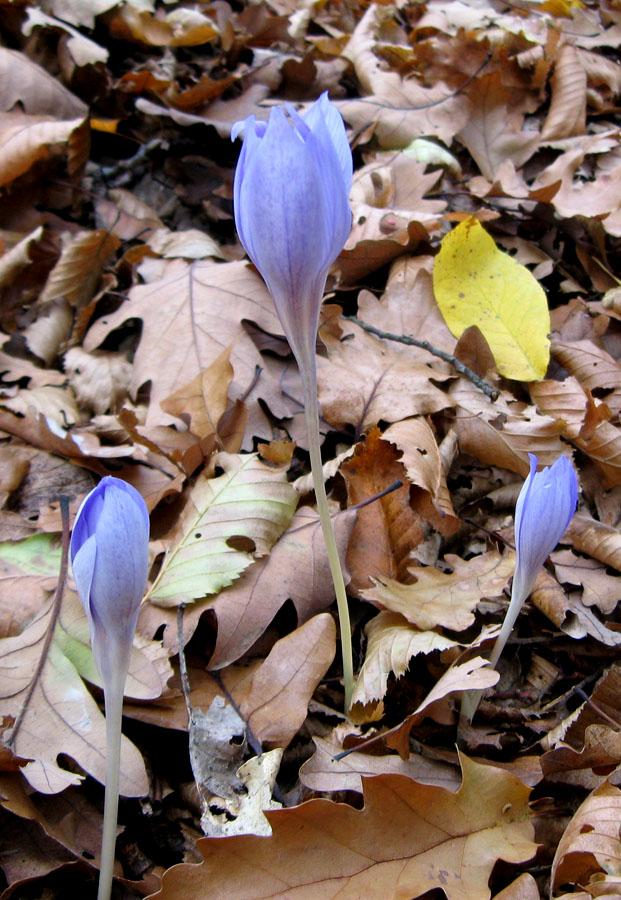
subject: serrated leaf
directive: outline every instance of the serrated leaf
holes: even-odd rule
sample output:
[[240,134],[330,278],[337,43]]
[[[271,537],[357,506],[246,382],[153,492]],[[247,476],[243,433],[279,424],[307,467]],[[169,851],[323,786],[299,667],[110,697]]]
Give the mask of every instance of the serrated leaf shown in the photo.
[[445,650],[460,644],[433,631],[422,631],[414,627],[400,614],[386,611],[382,611],[366,625],[367,645],[366,656],[352,698],[352,705],[359,704],[365,705],[385,697],[388,677],[392,671],[397,679],[403,676],[407,670],[412,657],[419,654],[428,654],[436,650]]
[[[189,494],[188,500],[173,536],[172,544],[157,578],[148,594],[148,599],[156,605],[168,607],[190,602],[216,593],[234,581],[255,558],[266,554],[290,522],[297,502],[297,493],[287,481],[285,469],[266,466],[256,454],[237,455],[220,453],[217,464],[224,469],[224,474],[216,478],[199,477]],[[252,552],[232,546],[231,538],[246,538],[255,546]]]
[[490,346],[500,373],[507,378],[523,381],[534,381],[544,377],[549,362],[550,344],[547,336],[550,330],[550,318],[545,293],[528,269],[500,250],[478,221],[471,216],[445,236],[435,262],[433,276],[434,292],[443,317],[453,334],[458,338],[470,326],[477,325]]

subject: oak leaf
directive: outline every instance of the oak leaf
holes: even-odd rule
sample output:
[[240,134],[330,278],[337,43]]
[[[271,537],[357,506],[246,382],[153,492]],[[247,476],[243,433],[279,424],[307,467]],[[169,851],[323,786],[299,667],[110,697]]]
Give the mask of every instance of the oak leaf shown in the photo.
[[452,554],[446,554],[445,561],[452,571],[447,573],[432,566],[417,567],[409,570],[416,580],[413,584],[401,584],[392,579],[381,577],[375,578],[375,587],[365,590],[362,595],[365,599],[375,601],[393,612],[399,613],[415,626],[423,631],[441,626],[457,631],[466,630],[474,621],[474,610],[482,598],[500,596],[515,568],[515,554],[509,553],[502,556],[495,551],[490,551],[470,560],[463,560]]
[[210,900],[259,900],[297,900],[311,896],[337,900],[400,900],[417,897],[435,887],[442,889],[449,900],[489,900],[488,879],[498,858],[514,864],[531,858],[536,850],[528,805],[529,790],[514,776],[494,767],[481,765],[461,756],[463,783],[456,794],[442,788],[419,784],[403,776],[384,775],[364,780],[364,808],[360,810],[324,799],[312,800],[297,807],[267,813],[274,834],[268,839],[249,836],[220,839],[199,839],[198,846],[205,859],[201,866],[177,865],[165,872],[162,890],[153,896],[153,900],[209,895]]

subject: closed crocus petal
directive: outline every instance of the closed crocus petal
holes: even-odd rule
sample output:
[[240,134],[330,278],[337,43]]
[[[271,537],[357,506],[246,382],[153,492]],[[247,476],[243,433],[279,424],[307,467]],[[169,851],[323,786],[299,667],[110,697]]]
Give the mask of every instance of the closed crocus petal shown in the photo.
[[144,501],[134,488],[121,480],[107,476],[86,496],[77,513],[71,538],[71,559],[76,586],[88,618],[94,657],[104,681],[119,668],[125,668],[128,662],[139,609],[146,585],[148,562],[149,517]]
[[282,107],[272,108],[267,125],[257,122],[252,116],[231,131],[234,138],[244,128],[244,143],[235,175],[234,200],[236,226],[245,249],[267,284],[289,342],[299,362],[307,363],[315,342],[320,306],[328,270],[342,249],[349,233],[351,221],[348,199],[352,176],[351,154],[340,114],[324,93],[303,118],[290,109],[290,121]]
[[552,466],[537,472],[537,456],[529,454],[530,472],[523,486],[517,501],[515,515],[515,531],[517,559],[513,591],[524,600],[530,593],[539,571],[564,534],[575,511],[578,487],[576,473],[570,460],[565,457],[559,457]]

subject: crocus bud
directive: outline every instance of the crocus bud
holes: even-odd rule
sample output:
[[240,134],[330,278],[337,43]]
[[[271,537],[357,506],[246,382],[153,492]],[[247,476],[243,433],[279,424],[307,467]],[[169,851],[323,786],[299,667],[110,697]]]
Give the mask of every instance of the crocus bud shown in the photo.
[[145,589],[148,569],[149,516],[143,498],[132,486],[115,477],[107,476],[87,495],[80,506],[75,520],[71,537],[71,559],[76,586],[85,609],[89,624],[93,654],[104,683],[122,674],[125,679],[139,609]]
[[[517,501],[515,513],[515,535],[517,558],[509,608],[490,657],[490,667],[495,667],[513,628],[518,615],[525,601],[531,592],[538,574],[546,559],[559,542],[567,528],[576,508],[578,485],[575,470],[571,462],[564,456],[559,457],[552,466],[537,472],[537,456],[529,454],[530,472],[522,487]],[[482,691],[469,691],[463,695],[461,710],[462,716],[468,720],[472,719],[482,695]]]
[[575,470],[570,460],[563,456],[559,457],[552,466],[537,472],[537,456],[529,454],[530,472],[518,496],[515,514],[515,535],[517,558],[510,605],[490,661],[494,666],[512,629],[520,609],[531,592],[537,576],[549,554],[553,551],[565,532],[576,508],[578,487]]
[[282,107],[273,107],[267,125],[251,116],[235,125],[232,131],[233,140],[243,129],[244,141],[234,179],[234,207],[237,232],[249,256],[263,277],[272,295],[281,323],[300,366],[314,362],[314,351],[321,301],[328,270],[341,251],[350,232],[351,216],[348,198],[352,180],[352,158],[341,116],[324,92],[303,117],[289,107],[289,121]]

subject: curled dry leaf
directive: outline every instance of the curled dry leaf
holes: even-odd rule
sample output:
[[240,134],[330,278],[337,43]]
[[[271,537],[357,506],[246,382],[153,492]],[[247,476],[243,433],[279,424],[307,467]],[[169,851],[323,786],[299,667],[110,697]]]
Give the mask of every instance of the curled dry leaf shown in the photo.
[[350,790],[361,793],[363,789],[363,777],[392,774],[404,775],[419,783],[445,788],[455,792],[461,782],[455,767],[447,763],[420,755],[413,755],[407,760],[402,760],[397,754],[385,755],[378,755],[352,751],[341,759],[334,759],[343,749],[340,742],[333,733],[327,738],[313,737],[316,748],[314,755],[304,763],[300,770],[300,779],[305,786],[314,791],[339,791]]
[[373,124],[376,135],[382,147],[390,149],[407,147],[415,138],[433,135],[447,144],[466,122],[469,114],[469,104],[465,95],[454,95],[448,87],[441,83],[427,89],[414,78],[405,79],[398,73],[384,68],[374,52],[382,16],[382,6],[371,4],[355,29],[343,55],[352,61],[361,85],[369,95],[361,100],[350,100],[337,104],[344,118],[354,129],[362,130]]
[[[619,863],[621,856],[621,842],[619,832],[619,820],[621,816],[621,790],[607,780],[590,794],[574,815],[563,835],[557,849],[552,867],[552,886],[554,891],[565,885],[579,885],[588,889],[592,884],[602,888],[610,877],[611,887],[610,894],[614,896],[621,882]],[[609,892],[603,890],[602,897]]]
[[408,621],[423,631],[441,626],[457,631],[466,630],[474,621],[474,610],[481,599],[500,596],[515,568],[515,554],[511,552],[502,556],[494,550],[468,560],[463,560],[452,554],[446,554],[445,561],[452,568],[452,572],[442,571],[432,566],[417,567],[409,570],[416,580],[413,584],[401,584],[392,579],[382,578],[375,579],[375,587],[363,591],[362,596],[404,616]]
[[596,520],[587,515],[577,514],[573,519],[568,528],[567,536],[571,542],[575,550],[587,554],[597,560],[621,572],[621,535],[617,529]]
[[21,112],[0,113],[0,186],[4,187],[29,170],[35,162],[49,157],[55,153],[66,153],[65,147],[72,137],[81,127],[84,121],[84,117],[65,120],[58,120],[48,116],[36,115],[28,116]]
[[555,140],[585,133],[587,86],[587,77],[577,48],[565,43],[558,49],[554,62],[554,69],[550,80],[551,96],[550,107],[542,129],[541,137],[543,141]]
[[87,105],[63,86],[60,81],[24,54],[1,46],[0,51],[0,109],[7,112],[20,105],[29,116],[50,115],[62,120],[84,118],[88,111]]
[[550,465],[561,455],[567,452],[566,446],[560,439],[562,425],[550,415],[540,415],[535,407],[515,402],[509,393],[501,391],[499,398],[493,403],[469,382],[460,377],[451,387],[450,394],[457,407],[455,424],[461,450],[488,464],[502,467],[526,477],[529,471],[528,452],[536,454],[540,465]]
[[340,470],[347,484],[348,502],[351,506],[373,498],[395,484],[397,480],[401,481],[401,486],[371,503],[359,509],[355,528],[348,549],[347,564],[351,572],[350,592],[357,593],[369,586],[372,576],[392,575],[396,577],[406,574],[411,551],[421,543],[430,527],[421,514],[412,509],[409,499],[409,487],[403,464],[398,459],[400,454],[393,445],[381,439],[379,429],[375,428],[356,446],[355,453],[343,463]]
[[621,431],[618,426],[604,420],[596,423],[590,434],[585,431],[589,412],[596,413],[593,409],[593,402],[575,377],[570,376],[562,382],[554,381],[544,381],[530,385],[530,391],[540,413],[555,418],[562,431],[563,436],[567,438],[592,459],[604,475],[606,488],[621,484]]
[[514,863],[530,859],[536,850],[528,805],[529,790],[517,778],[494,767],[481,765],[461,756],[463,782],[457,794],[439,787],[423,785],[402,776],[382,775],[364,781],[364,808],[360,810],[327,800],[312,800],[297,807],[266,813],[274,832],[269,840],[251,836],[197,841],[205,860],[201,866],[177,865],[165,872],[162,890],[153,896],[153,900],[209,895],[210,900],[255,900],[258,896],[277,900],[298,900],[311,896],[337,899],[393,900],[417,897],[435,887],[441,888],[449,900],[489,900],[488,878],[498,858]]
[[233,374],[233,369],[230,363],[231,347],[229,345],[213,362],[209,367],[199,374],[187,385],[181,388],[169,397],[161,401],[161,406],[164,411],[178,418],[189,417],[189,424],[191,432],[201,439],[217,432],[218,424],[228,405],[228,393]]
[[[382,611],[366,625],[367,644],[364,662],[361,668],[351,700],[353,721],[361,721],[358,706],[366,707],[384,697],[386,693],[388,678],[391,673],[398,679],[405,674],[412,658],[419,654],[427,654],[458,646],[456,642],[433,631],[421,631],[409,624],[405,618],[397,613]],[[371,716],[371,720],[382,718],[381,708],[377,714]],[[369,716],[365,713],[364,721],[370,721]]]
[[[209,663],[210,669],[220,669],[242,656],[265,631],[282,605],[289,599],[294,603],[300,624],[330,606],[333,601],[333,586],[323,537],[317,512],[309,507],[302,507],[296,513],[289,526],[265,558],[254,562],[233,585],[222,591],[209,605],[217,617],[218,629],[215,649]],[[356,519],[356,510],[341,512],[332,518],[339,553],[343,559]]]
[[96,415],[118,408],[127,395],[131,381],[132,370],[125,354],[101,351],[87,352],[77,346],[69,349],[64,356],[64,368],[78,401],[83,408],[92,409]]
[[63,298],[73,307],[80,308],[88,304],[92,299],[104,266],[121,244],[117,236],[102,229],[91,231],[81,231],[75,234],[67,233],[63,235],[63,243],[60,258],[50,273],[40,298],[41,303]]
[[440,515],[434,519],[434,526],[445,536],[449,536],[459,529],[461,523],[453,509],[443,470],[439,452],[434,434],[427,421],[421,418],[403,420],[393,424],[382,434],[382,440],[391,442],[402,451],[401,461],[405,467],[410,482],[427,493],[429,502],[422,504],[417,499],[417,506],[423,514],[426,510],[429,518],[429,507],[431,503]]
[[494,181],[500,165],[509,159],[519,169],[536,151],[540,138],[539,132],[523,129],[526,114],[533,112],[538,105],[538,98],[534,92],[504,85],[501,71],[496,71],[477,80],[471,87],[468,94],[471,106],[467,120],[459,133],[459,138],[466,146],[477,164],[482,175],[490,181]]

